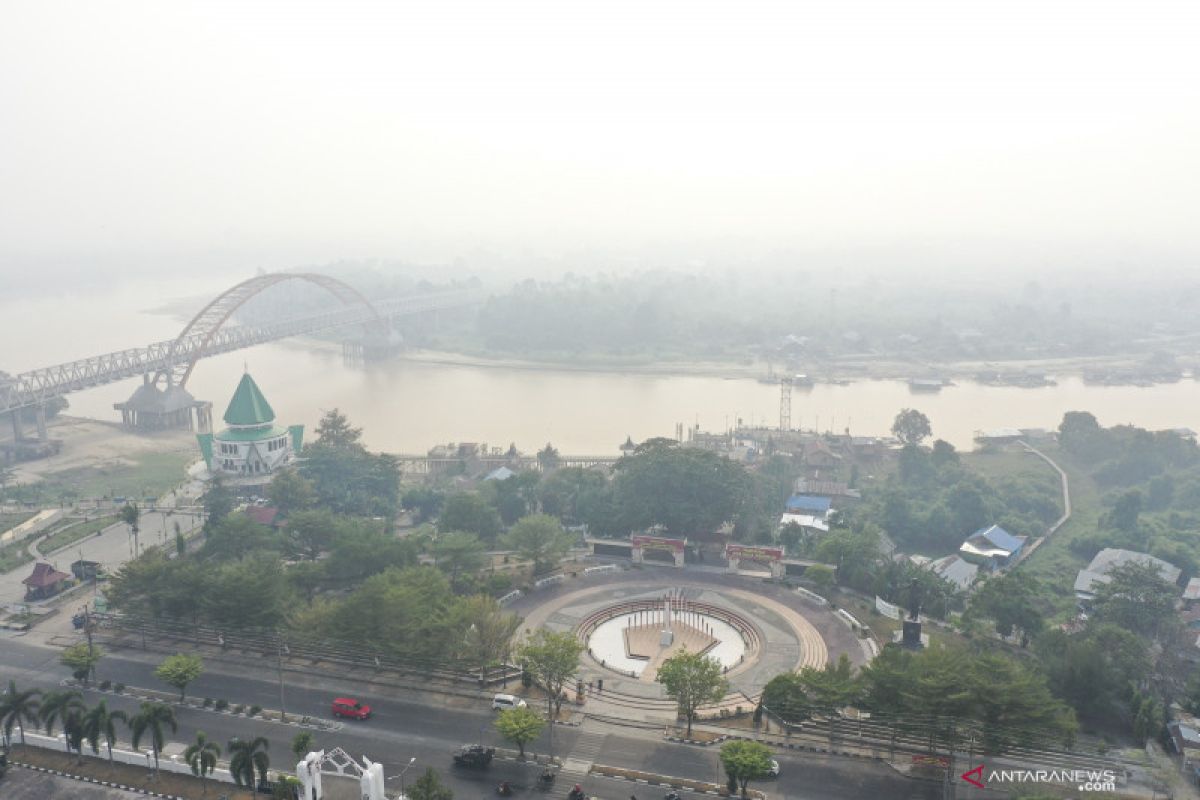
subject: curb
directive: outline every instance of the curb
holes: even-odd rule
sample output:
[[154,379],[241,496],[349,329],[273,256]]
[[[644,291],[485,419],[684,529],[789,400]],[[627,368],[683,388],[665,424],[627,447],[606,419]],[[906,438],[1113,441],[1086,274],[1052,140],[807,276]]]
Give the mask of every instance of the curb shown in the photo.
[[771,747],[836,756],[856,758],[864,760],[879,761],[887,760],[880,757],[856,752],[787,742],[775,742],[734,734],[729,734],[723,738],[748,741],[756,741]]
[[664,734],[664,739],[673,742],[705,747],[721,743],[730,738],[746,738],[744,737],[736,737],[728,734],[720,736],[716,739],[709,741],[696,740]]
[[33,765],[24,762],[13,760],[10,765],[17,767],[80,781],[138,793],[166,800],[185,800],[178,796],[165,794],[142,788],[129,786],[113,782],[97,779]]

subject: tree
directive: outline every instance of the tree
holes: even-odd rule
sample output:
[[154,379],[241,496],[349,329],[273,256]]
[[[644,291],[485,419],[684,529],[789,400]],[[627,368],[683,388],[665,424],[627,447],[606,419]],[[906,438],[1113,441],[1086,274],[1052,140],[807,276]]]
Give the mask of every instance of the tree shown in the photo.
[[518,649],[517,658],[530,674],[547,692],[548,718],[554,720],[560,708],[563,689],[567,682],[576,675],[584,646],[572,632],[553,632],[540,627]]
[[42,696],[42,691],[35,689],[19,691],[14,680],[10,680],[8,687],[0,698],[0,722],[3,726],[4,739],[6,746],[10,744],[12,730],[15,724],[21,735],[21,743],[24,744],[24,724],[32,724],[36,726],[40,719],[40,702],[38,698]]
[[230,757],[229,769],[237,785],[251,787],[256,785],[255,776],[256,772],[260,783],[265,783],[269,767],[268,740],[261,736],[248,740],[236,738],[229,740],[227,751]]
[[814,564],[806,569],[802,577],[809,582],[820,592],[825,592],[831,587],[835,579],[834,571],[828,566],[821,564]]
[[99,740],[103,736],[107,749],[110,766],[113,762],[112,748],[117,738],[116,727],[116,722],[128,723],[128,717],[125,712],[119,710],[109,711],[106,701],[102,699],[97,705],[88,711],[83,720],[83,727],[84,735],[90,746],[93,753],[98,753]]
[[156,702],[142,702],[139,710],[129,722],[132,738],[132,744],[135,751],[139,746],[143,737],[149,734],[151,747],[154,758],[156,777],[159,769],[159,755],[165,745],[165,732],[168,727],[173,734],[177,731],[177,723],[173,709],[165,704]]
[[494,598],[484,595],[478,595],[468,599],[462,606],[462,616],[468,626],[464,641],[462,655],[470,664],[479,667],[481,679],[485,670],[500,663],[507,654],[513,636],[520,625],[521,619],[515,614],[503,610]]
[[448,574],[452,586],[457,586],[458,578],[461,572],[475,572],[484,565],[486,548],[475,534],[458,531],[452,531],[438,535],[431,548],[437,567]]
[[440,511],[445,501],[445,495],[441,492],[434,489],[414,487],[405,492],[401,499],[402,507],[412,512],[415,522],[420,523],[429,520]]
[[95,666],[104,655],[100,649],[86,643],[79,643],[64,650],[60,657],[60,663],[72,670],[73,677],[86,685],[90,676],[94,673]]
[[155,669],[155,676],[164,682],[180,690],[180,703],[184,702],[186,687],[198,677],[203,672],[203,662],[198,656],[188,655],[181,653],[168,657]]
[[1128,490],[1118,497],[1111,510],[1101,518],[1101,524],[1126,533],[1136,532],[1138,525],[1138,519],[1142,509],[1142,493],[1137,490]]
[[1164,578],[1156,565],[1130,562],[1110,569],[1107,574],[1109,581],[1098,586],[1093,604],[1096,618],[1139,633],[1152,639],[1160,638],[1174,625],[1179,624],[1174,606],[1180,590]]
[[438,522],[438,529],[442,532],[460,531],[474,534],[487,543],[493,542],[501,529],[501,522],[497,511],[475,493],[456,493],[448,498]]
[[293,469],[285,469],[275,474],[268,488],[268,497],[271,503],[285,519],[293,513],[311,508],[316,500],[315,488],[312,482],[306,479]]
[[338,408],[334,408],[323,415],[316,428],[317,439],[315,443],[339,449],[348,449],[354,447],[360,447],[362,429],[351,426],[347,416],[341,412]]
[[678,714],[686,718],[687,736],[691,736],[693,722],[698,708],[704,705],[719,702],[729,690],[729,683],[723,676],[723,669],[719,662],[701,653],[691,653],[685,649],[663,661],[657,672],[656,681],[664,686],[669,697],[677,702]]
[[928,417],[919,411],[912,409],[902,409],[895,418],[892,426],[891,431],[904,446],[918,446],[926,438],[933,434]]
[[505,536],[505,544],[516,551],[520,556],[533,562],[535,575],[547,571],[559,562],[564,554],[568,551],[573,541],[573,537],[565,531],[558,520],[546,514],[535,514],[521,518]]
[[313,751],[314,745],[314,739],[313,734],[309,731],[303,731],[296,734],[291,743],[291,750],[297,759],[303,759],[308,753]]
[[203,793],[207,793],[207,786],[206,777],[214,771],[221,751],[218,745],[208,739],[205,732],[197,732],[195,741],[184,750],[184,758],[193,774],[202,778]]
[[82,694],[76,690],[50,691],[43,696],[41,707],[41,717],[46,735],[52,735],[56,722],[62,722],[65,733],[70,718],[86,710],[82,700]]
[[454,800],[453,792],[442,784],[436,771],[430,768],[412,785],[406,791],[408,800]]
[[1012,636],[1015,628],[1021,631],[1021,642],[1024,647],[1043,630],[1045,622],[1040,610],[1041,584],[1026,571],[1018,571],[1006,575],[989,578],[973,596],[969,609],[970,614],[978,613],[994,620],[997,632],[1004,637]]
[[630,455],[623,456],[615,465],[614,498],[621,521],[627,530],[641,530],[660,524],[673,536],[713,531],[736,516],[742,505],[750,479],[742,466],[715,452],[682,446],[672,440],[652,440],[641,445]]
[[317,510],[313,511],[298,511],[288,517],[284,532],[287,548],[291,554],[315,561],[327,550],[331,547],[339,531],[339,522],[329,510]]
[[543,471],[548,472],[552,471],[557,468],[560,462],[560,458],[559,451],[548,442],[545,447],[537,452],[536,457],[540,467]]
[[203,499],[203,504],[206,516],[204,526],[205,534],[222,522],[233,511],[235,503],[235,496],[233,490],[225,484],[218,474],[214,476]]
[[786,672],[775,676],[764,686],[760,701],[761,705],[786,723],[798,723],[811,717],[812,705],[808,698],[806,687],[798,672]]
[[751,781],[763,779],[769,775],[771,768],[771,752],[768,747],[756,741],[739,740],[723,743],[720,752],[720,758],[727,775],[738,783],[743,797],[747,797],[747,787]]
[[139,530],[140,510],[135,503],[127,503],[120,511],[121,520],[129,526],[131,534],[134,540],[134,551],[135,557],[140,554],[140,550],[138,536]]
[[519,706],[515,708],[501,710],[494,723],[497,730],[503,738],[517,745],[519,749],[520,758],[524,759],[525,755],[524,749],[525,745],[537,739],[540,735],[546,723],[536,712],[525,706]]

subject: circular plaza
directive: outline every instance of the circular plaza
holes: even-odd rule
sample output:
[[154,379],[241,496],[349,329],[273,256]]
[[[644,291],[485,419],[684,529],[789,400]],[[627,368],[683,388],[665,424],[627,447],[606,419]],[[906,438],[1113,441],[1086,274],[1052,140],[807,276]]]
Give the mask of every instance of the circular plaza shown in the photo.
[[774,675],[806,667],[822,668],[845,653],[856,666],[870,660],[869,646],[828,608],[820,607],[785,585],[734,574],[651,567],[596,574],[581,571],[552,586],[530,592],[511,605],[523,618],[526,631],[541,628],[574,634],[586,648],[579,673],[591,702],[626,706],[621,715],[659,716],[671,707],[656,677],[660,664],[680,651],[701,652],[719,662],[732,688],[724,705],[747,707]]

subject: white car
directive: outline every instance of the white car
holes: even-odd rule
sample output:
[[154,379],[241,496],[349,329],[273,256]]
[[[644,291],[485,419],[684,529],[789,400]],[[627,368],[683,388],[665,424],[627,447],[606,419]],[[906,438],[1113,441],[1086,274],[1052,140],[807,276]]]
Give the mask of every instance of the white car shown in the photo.
[[771,759],[770,764],[770,768],[767,775],[771,778],[778,778],[781,770],[779,762],[775,759]]
[[504,710],[527,706],[526,701],[511,694],[496,694],[493,699],[491,706],[492,710]]

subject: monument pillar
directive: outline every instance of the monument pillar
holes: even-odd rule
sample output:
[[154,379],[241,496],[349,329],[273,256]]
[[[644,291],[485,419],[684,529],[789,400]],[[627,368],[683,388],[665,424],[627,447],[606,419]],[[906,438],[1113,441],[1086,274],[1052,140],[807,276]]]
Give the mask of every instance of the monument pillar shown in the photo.
[[644,563],[644,554],[643,547],[639,544],[634,543],[632,550],[632,562],[638,564]]
[[685,566],[685,552],[683,548],[680,548],[673,551],[674,561],[675,566],[681,568]]
[[733,573],[738,572],[739,568],[740,559],[737,557],[727,557],[728,565],[727,571]]

